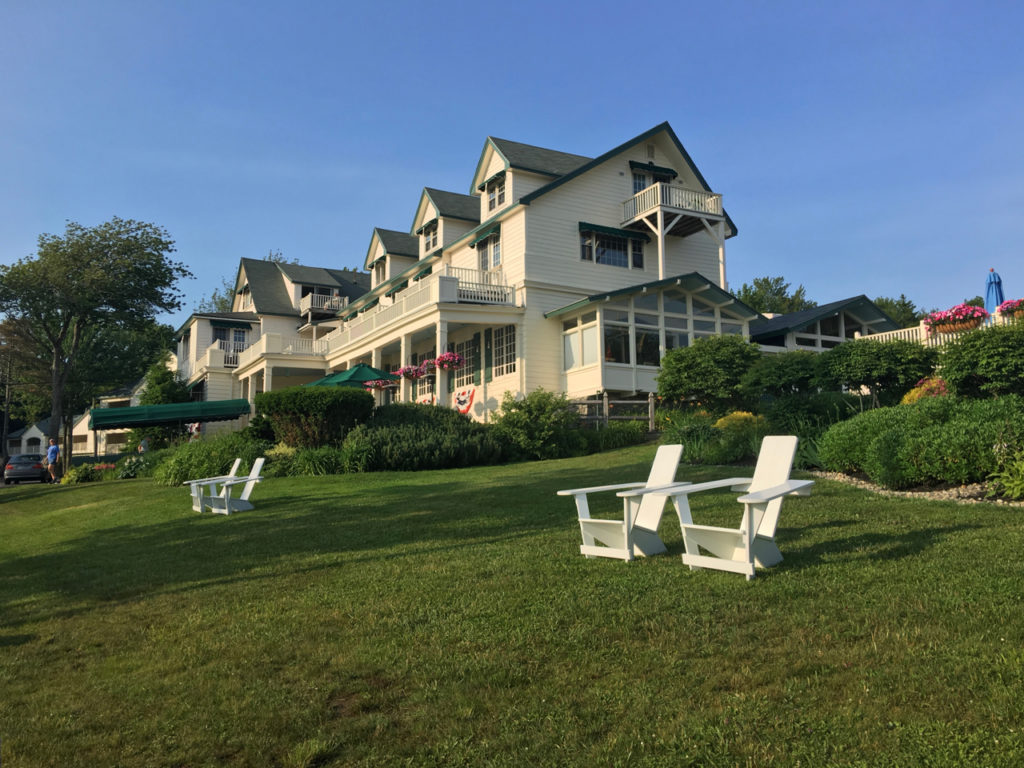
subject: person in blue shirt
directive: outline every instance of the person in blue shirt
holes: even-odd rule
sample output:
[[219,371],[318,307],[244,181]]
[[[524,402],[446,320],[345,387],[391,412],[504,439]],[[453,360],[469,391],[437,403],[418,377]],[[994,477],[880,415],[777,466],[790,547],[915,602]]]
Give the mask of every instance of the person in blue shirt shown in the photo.
[[50,483],[57,483],[57,472],[58,468],[57,463],[59,459],[60,450],[55,439],[51,438],[49,441],[49,446],[46,454],[49,472],[51,477]]

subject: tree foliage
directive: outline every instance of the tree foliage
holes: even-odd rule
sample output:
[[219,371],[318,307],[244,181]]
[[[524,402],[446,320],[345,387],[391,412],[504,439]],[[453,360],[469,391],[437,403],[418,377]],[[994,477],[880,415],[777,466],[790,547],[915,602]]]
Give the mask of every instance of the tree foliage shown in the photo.
[[758,312],[767,313],[786,314],[816,307],[816,303],[807,298],[805,288],[801,284],[790,294],[790,285],[782,276],[766,277],[755,278],[751,284],[744,283],[736,295],[741,301]]
[[815,384],[817,376],[817,354],[806,350],[797,350],[781,353],[763,355],[742,377],[742,386],[754,401],[764,396],[779,397],[796,394],[809,394],[816,389]]
[[223,278],[220,288],[215,288],[210,295],[201,299],[195,307],[194,311],[206,313],[215,312],[228,312],[232,311],[234,299],[234,282],[228,278]]
[[875,305],[884,312],[902,328],[910,327],[919,323],[926,313],[903,294],[901,293],[899,297],[895,299],[890,297],[881,296],[874,299]]
[[742,378],[761,357],[760,348],[739,336],[727,335],[698,339],[692,346],[671,350],[664,356],[658,378],[658,391],[662,398],[670,403],[700,406],[715,413],[747,407],[750,398],[742,386]]
[[165,230],[155,225],[117,218],[91,228],[69,221],[63,235],[40,235],[36,257],[25,257],[12,265],[0,266],[0,310],[23,323],[24,333],[33,353],[49,360],[51,401],[51,437],[56,437],[64,416],[65,388],[76,364],[82,359],[83,347],[103,332],[116,328],[131,333],[152,323],[157,313],[178,310],[181,298],[175,287],[179,278],[192,276],[185,266],[168,258],[175,246]]
[[937,359],[936,350],[914,342],[899,340],[881,342],[866,337],[846,342],[821,354],[819,374],[823,385],[846,388],[855,392],[867,387],[877,404],[884,405],[894,404],[919,381],[933,372]]

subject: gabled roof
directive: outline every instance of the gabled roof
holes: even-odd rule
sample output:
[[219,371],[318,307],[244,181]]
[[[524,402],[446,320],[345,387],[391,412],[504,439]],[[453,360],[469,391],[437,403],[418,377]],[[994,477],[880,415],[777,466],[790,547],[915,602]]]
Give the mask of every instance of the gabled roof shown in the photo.
[[832,302],[809,309],[752,322],[750,326],[751,339],[755,340],[777,336],[801,329],[814,322],[834,315],[841,311],[848,311],[866,323],[878,326],[884,331],[898,330],[900,326],[864,295],[853,297]]
[[438,212],[439,217],[462,219],[476,223],[480,222],[480,201],[478,196],[468,195],[430,188],[424,188],[424,193],[431,201]]
[[[638,144],[645,142],[663,131],[673,143],[685,162],[705,191],[713,192],[685,149],[667,121],[666,121],[603,154],[576,167],[549,183],[520,198],[519,202],[526,205],[557,188],[563,184],[583,174],[613,157],[624,152]],[[723,210],[727,226],[731,232],[730,236],[734,236],[738,230],[728,214]]]
[[505,160],[510,168],[557,177],[565,175],[590,162],[591,158],[530,145],[489,136],[488,140]]
[[676,285],[690,292],[699,292],[701,297],[718,306],[728,306],[730,311],[735,312],[737,316],[752,322],[761,315],[731,294],[723,290],[698,272],[689,273],[615,290],[591,295],[565,306],[545,313],[545,317],[556,317],[585,307],[592,304],[601,303],[625,296]]
[[369,288],[370,276],[354,270],[341,270],[243,258],[240,263],[240,270],[244,269],[252,298],[254,311],[258,315],[274,315],[299,316],[282,276],[293,283],[329,287],[338,290],[339,294],[351,299],[361,295]]
[[386,253],[399,256],[410,256],[416,258],[419,256],[419,239],[414,235],[409,234],[405,232],[375,228],[375,231],[378,235]]

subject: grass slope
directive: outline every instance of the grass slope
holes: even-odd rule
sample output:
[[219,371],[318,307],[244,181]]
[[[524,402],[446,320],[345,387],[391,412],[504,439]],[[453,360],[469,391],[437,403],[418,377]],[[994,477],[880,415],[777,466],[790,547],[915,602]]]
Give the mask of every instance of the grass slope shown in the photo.
[[[645,478],[654,449],[648,445],[585,458],[483,469],[268,480],[256,488],[257,510],[228,517],[192,514],[186,490],[135,480],[73,487],[23,486],[0,489],[0,755],[4,766],[653,765],[1018,766],[1024,758],[1020,696],[1024,666],[1020,510],[885,498],[823,480],[810,498],[786,500],[778,538],[786,561],[751,582],[732,574],[686,570],[674,515],[666,514],[661,531],[671,555],[630,563],[581,557],[572,500],[553,496],[557,489]],[[693,503],[697,522],[737,525],[739,508],[728,491],[703,495]],[[708,479],[737,471],[683,468],[679,479]],[[596,511],[617,512],[614,496]]]

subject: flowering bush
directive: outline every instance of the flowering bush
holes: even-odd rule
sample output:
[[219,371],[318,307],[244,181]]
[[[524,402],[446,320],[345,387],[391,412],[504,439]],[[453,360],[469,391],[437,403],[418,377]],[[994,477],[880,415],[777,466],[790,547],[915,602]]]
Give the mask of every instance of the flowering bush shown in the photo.
[[457,353],[453,352],[446,352],[436,357],[433,362],[436,367],[446,370],[452,370],[460,368],[464,363],[463,357]]
[[407,379],[414,380],[422,378],[427,372],[424,366],[404,366],[393,372],[396,375],[401,376]]
[[988,317],[988,313],[984,308],[966,304],[959,304],[947,310],[937,311],[928,315],[923,321],[929,333],[933,333],[939,326],[968,322],[975,320],[981,320]]
[[948,395],[948,390],[945,381],[939,377],[926,377],[917,382],[916,386],[906,393],[901,400],[901,404],[910,404],[927,397],[939,397]]
[[998,308],[997,311],[1002,314],[1009,314],[1024,311],[1024,299],[1016,299],[1014,300],[1007,300],[1001,303]]

